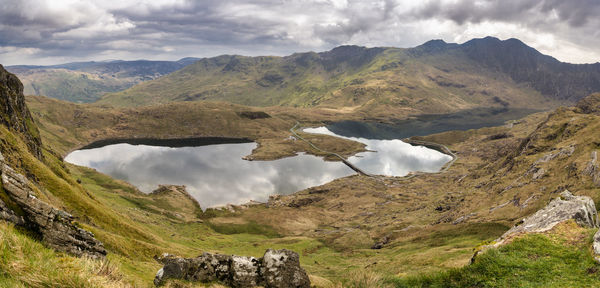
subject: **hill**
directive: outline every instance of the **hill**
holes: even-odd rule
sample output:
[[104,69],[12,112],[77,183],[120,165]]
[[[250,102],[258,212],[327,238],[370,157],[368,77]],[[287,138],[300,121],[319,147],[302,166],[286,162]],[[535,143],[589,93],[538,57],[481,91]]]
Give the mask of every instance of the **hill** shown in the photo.
[[18,65],[5,67],[6,69],[16,74],[22,81],[24,85],[24,94],[29,95],[41,95],[74,102],[93,102],[100,98],[104,93],[120,91],[139,83],[157,78],[182,68],[198,60],[197,58],[184,58],[177,61],[149,61],[145,60],[131,61],[83,62],[78,62],[47,66]]
[[[150,287],[156,271],[162,266],[152,258],[165,252],[192,258],[206,251],[260,257],[266,248],[291,249],[300,253],[300,261],[316,287],[386,287],[463,285],[530,286],[540,285],[569,286],[578,283],[597,287],[599,266],[594,261],[589,248],[593,231],[567,225],[546,234],[529,236],[498,249],[491,249],[480,256],[475,264],[458,269],[468,263],[475,247],[495,239],[523,217],[536,211],[566,188],[578,195],[587,195],[598,201],[599,176],[595,155],[600,146],[596,137],[600,124],[600,95],[591,95],[574,107],[536,114],[504,126],[465,131],[453,131],[416,138],[445,144],[460,157],[443,173],[417,175],[413,177],[384,177],[350,176],[288,196],[273,197],[268,204],[240,206],[203,211],[184,193],[181,186],[163,186],[153,193],[144,194],[125,182],[115,180],[94,170],[65,163],[60,158],[68,151],[104,137],[136,137],[234,136],[256,139],[281,139],[271,147],[279,158],[301,150],[311,152],[311,148],[284,142],[295,119],[316,121],[347,115],[326,110],[310,110],[273,107],[263,110],[225,103],[174,103],[160,106],[116,109],[109,107],[69,103],[42,97],[30,97],[26,106],[19,79],[1,69],[0,91],[3,122],[0,126],[0,150],[7,165],[29,182],[36,199],[72,215],[71,224],[92,233],[107,249],[106,261],[80,258],[49,248],[45,239],[30,227],[1,223],[0,267],[5,271],[0,277],[0,283],[8,286],[45,287],[55,285],[66,287]],[[0,193],[2,202],[17,215],[21,213],[3,184]],[[311,139],[329,151],[347,144],[324,138]],[[189,282],[174,282],[173,287],[194,287]],[[272,117],[251,119],[247,117],[265,113]],[[421,275],[441,272],[430,277]],[[378,242],[380,249],[371,249]]]
[[107,94],[98,103],[120,106],[139,106],[176,101],[190,101],[215,100],[253,106],[269,106],[318,107],[373,114],[389,111],[402,114],[441,113],[480,107],[503,107],[544,109],[554,107],[561,103],[573,103],[591,92],[600,91],[600,64],[582,65],[564,63],[543,54],[515,39],[502,41],[495,38],[488,37],[481,39],[474,39],[463,44],[449,44],[439,40],[430,41],[420,46],[408,49],[392,48],[368,48],[356,46],[342,46],[323,53],[298,53],[284,57],[249,57],[230,55],[202,59],[196,63],[160,79],[149,81],[120,92]]

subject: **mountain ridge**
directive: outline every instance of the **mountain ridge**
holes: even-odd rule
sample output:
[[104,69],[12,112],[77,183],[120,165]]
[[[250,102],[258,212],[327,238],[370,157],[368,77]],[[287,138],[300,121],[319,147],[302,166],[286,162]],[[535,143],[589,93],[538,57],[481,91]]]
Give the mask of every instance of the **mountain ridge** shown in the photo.
[[122,60],[77,62],[45,66],[27,65],[19,65],[7,66],[6,69],[16,74],[24,84],[24,93],[30,95],[42,95],[74,102],[93,102],[107,92],[113,92],[122,90],[144,81],[154,79],[180,69],[198,60],[199,58],[188,57],[173,61],[163,61],[141,60],[126,61]]
[[549,109],[564,103],[571,104],[589,94],[600,90],[600,64],[574,64],[564,63],[541,53],[516,39],[501,40],[491,37],[486,37],[459,44],[433,40],[413,48],[376,47],[372,48],[349,45],[337,47],[329,51],[298,53],[282,57],[272,56],[249,57],[236,55],[223,55],[211,58],[203,58],[194,64],[161,78],[135,86],[123,91],[106,94],[98,103],[120,106],[138,106],[175,101],[201,101],[206,100],[227,101],[242,105],[263,106],[328,107],[332,108],[355,107],[362,111],[383,110],[390,106],[403,106],[414,114],[425,113],[447,112],[470,108],[508,105],[521,108],[543,107]]

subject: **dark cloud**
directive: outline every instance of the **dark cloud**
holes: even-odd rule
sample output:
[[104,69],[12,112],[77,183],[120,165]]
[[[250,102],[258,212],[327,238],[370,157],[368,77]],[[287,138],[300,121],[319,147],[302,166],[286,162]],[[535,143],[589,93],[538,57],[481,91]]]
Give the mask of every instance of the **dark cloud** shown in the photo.
[[372,46],[414,46],[433,38],[441,38],[451,42],[489,35],[505,38],[516,37],[563,60],[595,62],[599,56],[599,28],[600,1],[594,0],[561,1],[557,0],[453,1],[437,0],[423,1],[401,0],[377,0],[369,1],[347,0],[258,0],[254,1],[232,0],[175,1],[157,0],[124,0],[117,3],[103,3],[108,1],[86,1],[64,0],[59,1],[3,0],[0,7],[0,62],[10,64],[110,58],[175,58],[187,56],[212,56],[224,53],[236,53],[249,55],[276,54],[280,55],[307,50],[326,50],[341,44],[354,44]]

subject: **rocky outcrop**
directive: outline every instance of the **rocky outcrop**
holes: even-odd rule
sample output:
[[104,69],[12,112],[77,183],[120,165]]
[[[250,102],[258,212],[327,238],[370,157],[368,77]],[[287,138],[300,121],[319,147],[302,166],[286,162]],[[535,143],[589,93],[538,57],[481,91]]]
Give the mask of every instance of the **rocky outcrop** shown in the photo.
[[101,242],[95,239],[93,233],[77,227],[73,223],[73,216],[64,211],[55,208],[35,197],[34,191],[30,188],[30,184],[26,177],[18,173],[5,163],[3,156],[0,153],[0,164],[1,180],[6,199],[18,208],[18,213],[13,210],[2,200],[0,200],[0,217],[15,224],[27,227],[39,234],[44,242],[51,248],[78,256],[88,256],[92,258],[102,258],[107,254]]
[[42,144],[39,131],[33,120],[32,116],[25,103],[25,98],[23,94],[23,86],[20,80],[14,75],[8,72],[0,64],[0,123],[5,125],[10,129],[17,132],[26,143],[31,153],[39,159],[42,159]]
[[[527,233],[538,233],[548,231],[558,224],[568,220],[573,220],[579,225],[583,227],[598,228],[600,224],[594,202],[589,196],[574,196],[567,190],[561,193],[559,198],[554,199],[545,207],[534,214],[522,220],[496,240],[494,244],[485,246],[474,254],[472,262],[478,254],[490,248],[497,247],[503,244],[509,239],[517,235]],[[597,248],[600,253],[600,241]]]
[[596,187],[600,187],[600,168],[598,162],[598,158],[597,151],[593,151],[591,154],[591,158],[585,168],[582,172],[583,174],[591,177],[593,182]]
[[583,227],[599,227],[599,220],[594,202],[590,197],[584,196],[574,196],[567,189],[559,195],[561,196],[553,200],[544,208],[538,211],[534,214],[524,219],[500,237],[500,240],[505,239],[512,234],[521,233],[543,232],[549,230],[559,223],[568,220],[573,219],[578,224]]
[[157,273],[154,281],[155,285],[160,286],[168,279],[181,279],[198,282],[219,282],[232,287],[249,287],[262,286],[268,288],[299,288],[310,287],[310,281],[305,271],[300,266],[298,253],[285,249],[277,250],[268,249],[262,258],[205,253],[195,258],[182,258],[166,254],[156,260],[165,265]]
[[587,96],[579,101],[578,102],[576,106],[579,110],[581,113],[590,114],[600,114],[600,93],[595,93],[588,96]]

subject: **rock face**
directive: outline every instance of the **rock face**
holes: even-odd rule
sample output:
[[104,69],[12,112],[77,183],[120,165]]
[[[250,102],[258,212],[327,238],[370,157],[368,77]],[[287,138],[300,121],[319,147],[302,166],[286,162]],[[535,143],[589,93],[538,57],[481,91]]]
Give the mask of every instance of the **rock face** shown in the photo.
[[51,248],[78,256],[88,256],[92,258],[102,258],[107,254],[101,242],[95,239],[93,233],[77,227],[72,223],[73,219],[71,215],[64,211],[54,208],[48,204],[36,198],[26,177],[18,173],[6,164],[0,153],[0,167],[2,186],[5,193],[11,203],[19,210],[18,213],[13,210],[2,200],[0,200],[0,217],[15,224],[28,227],[39,234],[44,242]]
[[165,265],[157,272],[154,282],[158,287],[168,279],[183,279],[188,281],[207,282],[213,282],[217,281],[232,287],[249,287],[262,286],[268,288],[299,288],[310,287],[310,281],[305,271],[300,266],[298,253],[285,249],[277,250],[268,249],[262,258],[204,253],[200,256],[195,258],[182,258],[166,254],[156,260]]
[[0,64],[0,123],[5,125],[10,129],[17,132],[23,139],[27,145],[31,153],[39,159],[42,159],[41,139],[39,131],[25,103],[25,99],[23,93],[23,86],[20,80],[14,75],[8,72]]
[[581,226],[590,228],[599,227],[599,220],[594,202],[590,197],[584,196],[574,196],[567,189],[559,195],[562,196],[553,200],[544,208],[538,211],[534,214],[524,219],[500,237],[501,240],[512,234],[521,233],[543,232],[549,230],[559,223],[565,221],[572,219]]
[[[548,231],[558,224],[565,221],[573,219],[579,225],[583,227],[598,228],[600,224],[594,202],[589,196],[574,196],[567,189],[559,195],[561,196],[553,200],[545,207],[534,214],[522,220],[496,240],[495,244],[482,247],[480,251],[476,252],[472,259],[472,262],[477,255],[488,248],[497,247],[501,245],[512,236],[525,233],[536,233]],[[599,243],[594,245],[594,249],[597,246],[599,256],[600,254],[600,234],[596,233]]]

